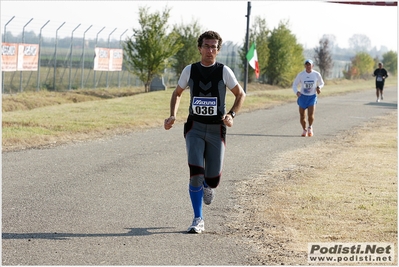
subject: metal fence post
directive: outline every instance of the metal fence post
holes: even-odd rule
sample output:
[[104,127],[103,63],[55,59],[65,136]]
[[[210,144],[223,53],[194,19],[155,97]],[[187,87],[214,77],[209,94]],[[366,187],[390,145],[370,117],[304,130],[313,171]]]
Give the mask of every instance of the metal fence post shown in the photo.
[[65,23],[65,22],[60,26],[59,27],[56,31],[55,47],[54,58],[54,67],[53,84],[53,89],[55,92],[56,88],[56,74],[57,58],[57,54],[58,38],[58,31]]
[[83,90],[84,86],[84,69],[85,65],[84,67],[85,59],[85,35],[88,30],[92,27],[92,25],[87,29],[86,30],[83,35],[82,48],[83,49],[82,54],[82,58],[81,75],[81,87]]
[[[24,25],[22,35],[22,44],[26,43],[25,42],[25,27],[34,19],[32,18]],[[22,92],[22,82],[23,76],[22,71],[20,71],[20,92]]]
[[[94,78],[93,85],[94,90],[96,87],[96,71],[94,69],[94,65],[93,67],[93,75],[94,77],[93,80]],[[96,38],[96,42],[94,48],[94,50],[97,46],[98,41],[98,37],[99,33],[106,27],[104,27],[97,33]],[[96,54],[95,57],[97,56]]]
[[247,54],[249,49],[249,29],[250,19],[251,7],[251,3],[252,2],[248,1],[247,6],[247,16],[246,14],[247,20],[246,32],[245,51],[245,56],[244,75],[244,91],[247,92],[248,74],[248,61],[246,57]]
[[[14,16],[5,24],[4,29],[3,42],[7,41],[6,40],[6,28],[9,23],[16,17]],[[4,95],[4,81],[5,75],[4,71],[2,71],[2,92]]]
[[41,59],[41,52],[42,46],[41,48],[42,34],[42,29],[51,21],[49,20],[40,28],[39,39],[39,44],[38,61],[39,61],[38,64],[37,82],[37,91],[39,91],[40,83],[40,75]]
[[[108,79],[109,75],[109,71],[108,69],[106,76],[106,88],[110,87],[109,86],[109,81]],[[110,37],[112,34],[117,28],[116,28],[109,34],[108,39],[108,48],[110,48]]]
[[[122,70],[118,72],[118,88],[120,88],[120,78],[121,80],[120,75],[123,70],[123,66],[122,65]],[[128,29],[126,29],[120,36],[120,48],[121,46],[122,41],[121,40],[123,35],[125,34]],[[123,50],[123,47],[122,48]]]
[[73,35],[74,31],[82,24],[79,24],[71,33],[70,51],[69,60],[69,83],[68,90],[71,90],[71,79],[72,63],[72,59],[73,43]]

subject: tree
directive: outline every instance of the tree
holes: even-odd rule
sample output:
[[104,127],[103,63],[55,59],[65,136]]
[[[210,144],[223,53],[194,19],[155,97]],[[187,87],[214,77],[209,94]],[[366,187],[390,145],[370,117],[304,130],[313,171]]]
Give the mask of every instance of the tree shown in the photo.
[[382,59],[383,57],[382,63],[383,61],[384,67],[390,74],[395,75],[397,74],[398,67],[397,63],[398,61],[398,57],[397,52],[391,51],[386,52],[388,53],[383,54]]
[[268,46],[270,54],[267,67],[265,69],[265,73],[267,77],[267,83],[271,85],[278,85],[284,87],[290,86],[298,73],[303,69],[304,56],[303,55],[303,47],[298,43],[296,38],[288,28],[287,23],[280,22],[279,27],[273,30],[269,38]]
[[126,53],[125,60],[128,70],[138,76],[145,86],[145,92],[148,92],[151,82],[156,75],[161,75],[165,69],[170,65],[169,58],[175,54],[182,46],[178,37],[175,32],[168,34],[167,31],[167,22],[169,18],[170,9],[166,7],[161,14],[159,11],[149,15],[148,8],[139,7],[139,23],[142,27],[138,29],[133,29],[133,36],[127,39],[123,44],[123,48]]
[[323,34],[322,39],[327,39],[329,42],[329,46],[333,51],[334,49],[337,45],[336,44],[336,36],[332,34]]
[[366,35],[362,34],[354,34],[349,40],[349,46],[356,52],[363,52],[369,50],[371,47],[371,42],[369,38]]
[[[265,68],[268,63],[269,52],[268,43],[268,36],[270,31],[267,27],[266,20],[258,16],[254,18],[254,22],[250,30],[249,39],[249,48],[252,43],[256,43],[256,48],[259,65],[260,71],[260,80],[265,80]],[[239,53],[242,63],[243,61],[242,67],[243,72],[244,70],[244,65],[247,61],[246,56],[247,50],[246,52],[246,47],[242,47]],[[254,70],[252,72],[250,66],[248,72],[249,73],[248,78],[248,82],[251,83],[255,78]]]
[[179,76],[184,67],[192,63],[200,60],[200,55],[197,46],[197,40],[201,33],[201,28],[197,21],[193,21],[190,25],[175,25],[173,30],[177,35],[183,45],[181,49],[173,56],[173,60],[172,67],[175,72],[177,76]]
[[315,62],[318,67],[319,67],[320,73],[322,77],[326,77],[330,74],[331,70],[333,67],[332,52],[332,48],[330,44],[330,40],[327,38],[321,38],[319,42],[319,47],[314,48],[315,54]]
[[368,53],[364,52],[359,52],[351,59],[351,63],[347,71],[344,71],[344,76],[348,79],[357,79],[362,78],[367,79],[371,77],[373,70],[374,64],[374,60]]

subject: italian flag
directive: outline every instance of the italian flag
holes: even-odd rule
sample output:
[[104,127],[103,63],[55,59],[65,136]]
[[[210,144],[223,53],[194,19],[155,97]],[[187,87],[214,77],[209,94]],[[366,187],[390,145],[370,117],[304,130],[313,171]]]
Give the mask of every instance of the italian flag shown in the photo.
[[258,59],[256,50],[256,46],[254,42],[251,47],[246,56],[247,59],[250,66],[255,70],[256,77],[258,80],[260,71],[259,68]]

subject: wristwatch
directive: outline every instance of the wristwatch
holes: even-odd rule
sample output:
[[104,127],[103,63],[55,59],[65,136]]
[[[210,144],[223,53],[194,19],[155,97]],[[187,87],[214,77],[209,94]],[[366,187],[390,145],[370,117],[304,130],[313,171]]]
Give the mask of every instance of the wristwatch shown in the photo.
[[236,114],[234,111],[230,111],[227,113],[231,115],[233,119],[235,118]]

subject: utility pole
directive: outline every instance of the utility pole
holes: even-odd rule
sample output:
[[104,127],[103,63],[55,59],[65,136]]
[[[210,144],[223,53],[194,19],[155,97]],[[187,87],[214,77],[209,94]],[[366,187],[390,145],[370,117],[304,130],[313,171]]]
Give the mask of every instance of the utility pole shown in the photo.
[[244,92],[247,92],[248,74],[248,61],[246,57],[247,54],[249,49],[249,30],[250,18],[251,6],[251,2],[248,2],[247,7],[247,16],[246,14],[247,20],[246,36],[245,49],[245,56],[244,75]]

